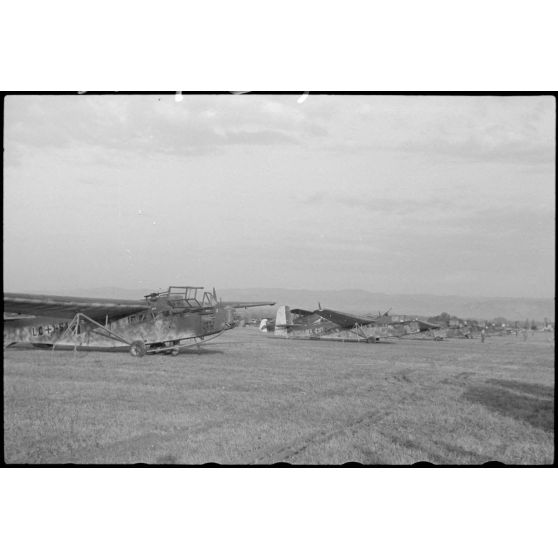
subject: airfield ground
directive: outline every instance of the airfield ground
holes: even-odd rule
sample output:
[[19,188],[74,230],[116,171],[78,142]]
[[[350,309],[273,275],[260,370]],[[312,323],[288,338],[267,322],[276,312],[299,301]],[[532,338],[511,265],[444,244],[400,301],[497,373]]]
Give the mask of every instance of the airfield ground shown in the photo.
[[4,354],[4,460],[11,464],[57,463],[244,464],[341,464],[352,461],[367,464],[411,464],[422,460],[437,464],[481,464],[494,459],[509,464],[548,464],[554,461],[554,338],[541,332],[524,340],[519,336],[492,337],[485,340],[407,341],[379,344],[290,341],[268,337],[254,329],[244,328],[230,331],[200,353],[134,358],[125,353],[100,353],[8,349]]

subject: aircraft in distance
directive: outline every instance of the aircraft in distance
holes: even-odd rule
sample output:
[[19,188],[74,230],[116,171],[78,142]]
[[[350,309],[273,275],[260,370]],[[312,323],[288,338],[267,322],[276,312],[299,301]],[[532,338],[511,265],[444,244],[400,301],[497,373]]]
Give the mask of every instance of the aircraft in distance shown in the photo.
[[440,329],[439,325],[420,320],[407,320],[395,321],[388,315],[389,311],[374,317],[361,317],[346,313],[328,309],[322,309],[320,304],[318,310],[310,311],[297,308],[292,310],[287,306],[282,306],[278,308],[275,324],[275,335],[287,338],[299,339],[348,341],[376,343],[389,338],[399,338],[404,336]]
[[203,287],[183,287],[171,286],[165,291],[152,293],[139,300],[106,299],[63,296],[4,293],[4,348],[19,344],[27,344],[41,348],[70,348],[86,350],[129,350],[130,354],[137,357],[159,353],[177,355],[181,350],[196,347],[220,335],[233,327],[232,316],[234,309],[275,304],[269,301],[247,302],[238,301],[226,302],[218,300],[215,292],[205,292]]
[[518,326],[516,321],[515,327],[504,325],[497,325],[493,323],[485,323],[484,325],[480,325],[477,323],[465,323],[453,326],[451,325],[446,328],[446,334],[448,338],[472,339],[479,338],[481,334],[485,337],[490,337],[510,335],[519,335],[524,329]]

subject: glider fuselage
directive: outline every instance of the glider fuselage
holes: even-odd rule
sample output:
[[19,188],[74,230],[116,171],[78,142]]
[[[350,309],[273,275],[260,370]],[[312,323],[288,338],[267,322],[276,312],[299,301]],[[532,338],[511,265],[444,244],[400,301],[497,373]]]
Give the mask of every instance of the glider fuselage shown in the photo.
[[275,304],[271,302],[219,302],[215,292],[204,292],[203,287],[170,287],[167,291],[151,293],[141,300],[104,299],[53,295],[36,295],[17,293],[4,293],[4,311],[10,314],[4,316],[4,348],[16,344],[29,344],[40,347],[110,350],[129,349],[134,356],[142,356],[147,353],[168,352],[175,355],[182,348],[203,343],[232,327],[234,309]]
[[129,345],[116,337],[120,337],[131,342],[139,340],[148,345],[176,342],[182,342],[189,339],[203,338],[217,334],[227,328],[227,311],[219,308],[211,308],[205,311],[194,313],[177,313],[168,315],[154,314],[149,309],[123,318],[102,323],[103,328],[83,319],[74,332],[67,332],[72,320],[62,320],[58,318],[40,317],[13,319],[4,322],[4,347],[15,343],[22,343],[40,346],[50,346],[54,345],[58,348],[74,348],[127,349]]

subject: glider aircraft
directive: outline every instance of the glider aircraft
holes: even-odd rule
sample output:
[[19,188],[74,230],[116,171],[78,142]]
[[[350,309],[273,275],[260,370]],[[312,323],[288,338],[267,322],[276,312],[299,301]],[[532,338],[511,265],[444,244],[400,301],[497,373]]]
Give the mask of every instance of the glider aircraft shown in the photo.
[[196,347],[220,335],[233,327],[232,316],[234,309],[275,304],[269,301],[249,302],[225,302],[218,300],[215,291],[209,292],[202,287],[183,287],[171,286],[165,291],[152,293],[139,300],[107,299],[63,296],[4,293],[4,348],[19,344],[27,344],[41,348],[70,348],[86,350],[129,350],[130,354],[137,357],[159,353],[177,355],[181,350]]
[[310,311],[297,308],[292,310],[287,306],[282,306],[278,308],[275,324],[275,335],[287,338],[298,339],[350,341],[376,343],[384,339],[401,337],[439,329],[439,325],[416,319],[412,320],[393,321],[388,311],[375,317],[361,317],[329,309],[322,309],[320,304],[318,310]]

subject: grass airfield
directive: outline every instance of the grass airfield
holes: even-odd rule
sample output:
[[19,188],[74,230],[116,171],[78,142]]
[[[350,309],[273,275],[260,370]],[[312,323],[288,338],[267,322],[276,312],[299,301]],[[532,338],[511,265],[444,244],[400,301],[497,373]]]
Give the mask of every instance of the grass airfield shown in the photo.
[[341,464],[352,461],[367,464],[412,464],[423,460],[438,464],[480,464],[493,460],[509,464],[551,464],[554,458],[554,337],[541,331],[524,341],[521,336],[489,337],[483,345],[479,339],[442,341],[405,340],[379,344],[286,340],[262,334],[255,329],[242,328],[230,331],[199,352],[136,359],[125,353],[107,353],[12,349],[4,351],[4,460],[9,464],[133,464],[270,464],[280,462],[296,464]]

